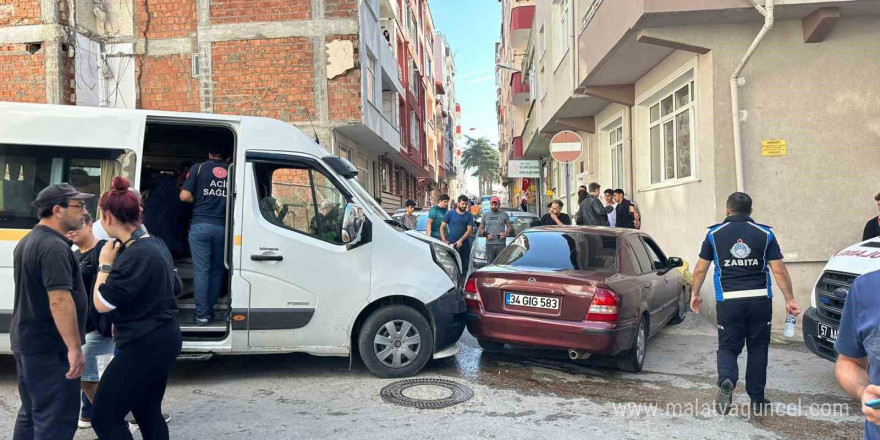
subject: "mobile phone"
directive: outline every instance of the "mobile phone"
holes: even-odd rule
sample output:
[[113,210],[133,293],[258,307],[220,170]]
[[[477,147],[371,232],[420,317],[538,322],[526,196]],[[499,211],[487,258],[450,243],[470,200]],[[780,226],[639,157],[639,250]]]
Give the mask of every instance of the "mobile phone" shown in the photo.
[[871,408],[878,409],[880,409],[880,399],[875,399],[865,403],[865,405]]

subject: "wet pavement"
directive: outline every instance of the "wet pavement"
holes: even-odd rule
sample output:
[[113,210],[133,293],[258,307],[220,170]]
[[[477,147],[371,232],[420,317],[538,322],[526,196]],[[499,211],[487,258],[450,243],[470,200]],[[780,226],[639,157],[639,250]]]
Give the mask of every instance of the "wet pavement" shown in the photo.
[[[300,354],[225,357],[178,363],[167,390],[164,410],[174,417],[169,425],[172,439],[219,439],[408,438],[431,439],[539,438],[676,439],[848,439],[861,438],[862,418],[858,408],[839,390],[833,375],[833,364],[809,353],[801,343],[781,340],[771,346],[767,397],[778,404],[774,415],[757,416],[747,413],[748,397],[738,385],[732,414],[721,418],[710,409],[715,392],[715,328],[692,315],[681,325],[664,329],[649,341],[645,370],[639,374],[622,373],[609,367],[606,359],[570,361],[563,351],[506,348],[502,353],[483,353],[472,336],[465,333],[462,352],[454,358],[431,362],[419,377],[447,378],[468,386],[475,392],[472,400],[445,409],[413,409],[382,402],[378,392],[393,380],[375,378],[355,359],[350,368],[348,358],[323,358]],[[0,362],[0,439],[9,438],[18,406],[12,357],[1,357]],[[403,394],[416,398],[444,398],[445,388],[413,389]],[[80,430],[76,439],[95,439],[91,430]]]

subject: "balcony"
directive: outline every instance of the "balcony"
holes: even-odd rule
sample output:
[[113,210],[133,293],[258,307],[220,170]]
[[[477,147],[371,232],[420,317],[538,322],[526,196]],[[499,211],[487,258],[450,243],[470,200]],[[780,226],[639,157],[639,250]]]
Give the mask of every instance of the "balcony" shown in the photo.
[[511,75],[511,86],[512,104],[519,106],[527,105],[530,99],[530,88],[529,84],[523,82],[523,76],[521,72],[516,72]]
[[535,13],[535,5],[513,7],[511,11],[511,45],[513,49],[518,50],[526,49],[528,42]]

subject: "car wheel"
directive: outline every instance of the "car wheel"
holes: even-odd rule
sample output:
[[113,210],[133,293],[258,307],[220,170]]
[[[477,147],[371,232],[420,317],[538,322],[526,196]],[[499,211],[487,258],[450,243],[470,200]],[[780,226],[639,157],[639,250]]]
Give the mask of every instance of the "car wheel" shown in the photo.
[[676,312],[669,322],[669,325],[675,325],[679,324],[684,321],[688,311],[690,302],[689,297],[690,297],[685,288],[683,288],[680,294]]
[[647,322],[643,317],[639,322],[636,335],[635,335],[632,348],[618,360],[617,364],[619,369],[623,371],[635,373],[640,372],[642,369],[646,355],[648,335]]
[[403,305],[393,305],[376,310],[365,320],[358,338],[359,351],[363,362],[372,373],[383,378],[395,378],[412,376],[420,371],[432,357],[434,350],[434,336],[431,326],[426,318],[413,308]]
[[502,351],[505,345],[504,343],[495,342],[482,339],[478,339],[477,342],[484,352],[498,352]]

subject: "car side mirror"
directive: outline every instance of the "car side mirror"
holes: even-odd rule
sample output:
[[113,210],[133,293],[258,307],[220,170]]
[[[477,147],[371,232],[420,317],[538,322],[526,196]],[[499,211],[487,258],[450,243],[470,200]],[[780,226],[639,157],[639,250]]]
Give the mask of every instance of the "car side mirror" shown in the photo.
[[345,208],[343,219],[341,236],[344,243],[351,247],[361,242],[363,229],[366,218],[363,207],[357,204],[352,203],[348,203]]
[[684,266],[683,265],[683,261],[681,258],[675,257],[669,257],[667,263],[670,268],[675,268]]

